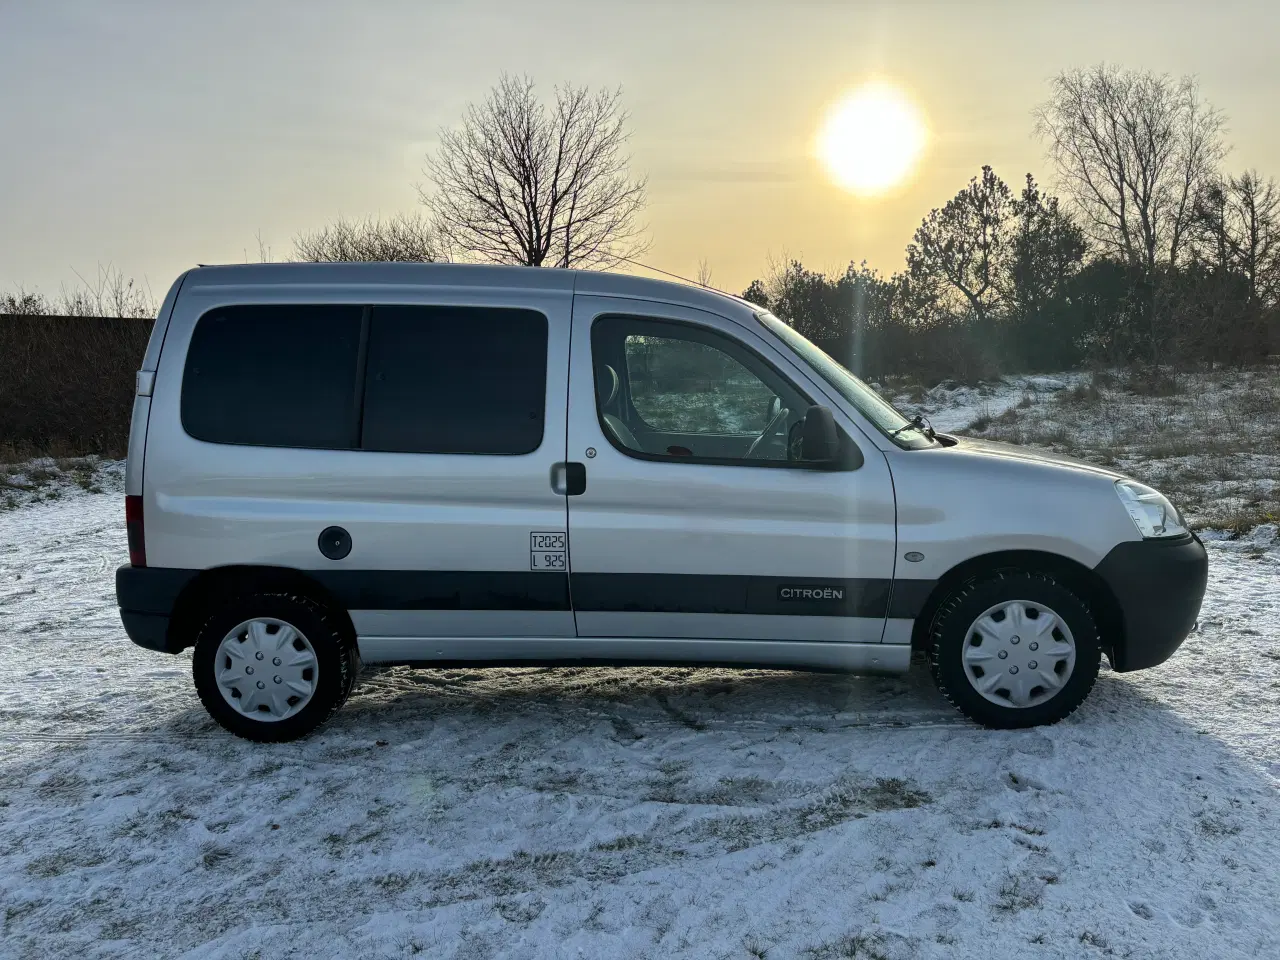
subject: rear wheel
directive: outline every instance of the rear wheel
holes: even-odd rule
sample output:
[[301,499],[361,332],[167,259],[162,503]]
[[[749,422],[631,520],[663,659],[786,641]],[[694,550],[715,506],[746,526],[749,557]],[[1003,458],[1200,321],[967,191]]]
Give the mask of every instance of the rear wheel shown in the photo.
[[1044,572],[999,571],[967,581],[943,603],[933,622],[930,652],[932,672],[939,689],[959,709],[976,722],[995,728],[1016,728],[1055,723],[1072,713],[1085,700],[1095,681],[1102,656],[1097,627],[1086,603],[1068,587]]
[[323,723],[339,709],[352,691],[359,665],[356,645],[326,608],[307,597],[290,593],[257,593],[233,597],[208,617],[198,633],[193,658],[193,676],[198,693],[207,711],[221,726],[240,737],[261,742],[279,742],[301,738]]

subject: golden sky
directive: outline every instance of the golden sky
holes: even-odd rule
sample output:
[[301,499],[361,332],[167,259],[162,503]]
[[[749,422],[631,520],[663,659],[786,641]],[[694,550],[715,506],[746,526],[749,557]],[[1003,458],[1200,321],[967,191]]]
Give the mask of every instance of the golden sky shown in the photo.
[[[503,70],[528,73],[548,92],[557,81],[621,86],[632,117],[634,170],[649,174],[650,264],[691,277],[705,258],[717,285],[737,291],[784,255],[830,270],[862,258],[888,273],[901,267],[903,247],[924,214],[950,197],[986,162],[1014,186],[1028,170],[1052,181],[1030,118],[1055,71],[1105,60],[1130,67],[1199,75],[1205,96],[1229,115],[1230,168],[1256,167],[1280,178],[1280,56],[1280,4],[1274,0],[1182,0],[886,2],[695,0],[640,2],[227,2],[209,4],[0,1],[0,288],[56,289],[111,263],[162,293],[178,272],[195,263],[257,259],[257,235],[280,255],[293,234],[338,215],[388,214],[415,206],[423,159],[441,126],[455,121],[468,101],[481,98]],[[830,104],[869,79],[893,84],[917,104],[929,128],[929,143],[911,180],[890,195],[868,200],[840,189],[813,155],[814,139]]]

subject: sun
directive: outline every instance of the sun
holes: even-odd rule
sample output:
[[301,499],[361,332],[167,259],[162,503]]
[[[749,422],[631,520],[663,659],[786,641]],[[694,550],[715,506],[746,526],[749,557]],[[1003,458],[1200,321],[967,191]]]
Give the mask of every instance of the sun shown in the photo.
[[840,186],[856,194],[867,196],[883,194],[905,181],[915,169],[927,141],[927,130],[920,111],[901,90],[887,83],[868,83],[850,93],[836,103],[828,113],[817,140],[817,153],[833,180]]

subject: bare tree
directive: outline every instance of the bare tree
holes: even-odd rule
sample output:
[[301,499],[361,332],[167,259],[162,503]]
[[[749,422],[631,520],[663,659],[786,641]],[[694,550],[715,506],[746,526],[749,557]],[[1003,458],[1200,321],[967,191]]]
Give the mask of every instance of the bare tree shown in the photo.
[[1051,97],[1036,110],[1036,131],[1046,143],[1063,188],[1070,193],[1092,239],[1104,250],[1140,268],[1145,276],[1152,279],[1160,262],[1177,264],[1183,255],[1196,197],[1227,152],[1221,137],[1224,121],[1222,114],[1201,99],[1195,79],[1123,70],[1106,64],[1061,73],[1053,80]]
[[696,276],[696,281],[700,286],[710,288],[712,285],[712,277],[713,273],[708,261],[704,258],[699,260]]
[[76,273],[82,284],[77,288],[62,287],[57,297],[50,297],[38,292],[29,292],[20,287],[15,293],[0,294],[0,314],[43,316],[101,317],[110,318],[154,318],[157,312],[158,305],[148,285],[127,277],[112,264],[100,265],[95,279],[91,281]]
[[1263,180],[1255,171],[1249,171],[1241,175],[1214,179],[1197,199],[1192,245],[1195,256],[1180,285],[1173,312],[1174,325],[1187,353],[1211,361],[1245,362],[1267,352],[1268,327],[1274,320],[1280,296],[1280,189],[1273,180]]
[[91,281],[77,274],[83,285],[76,290],[63,287],[57,300],[52,304],[54,313],[69,316],[126,318],[139,318],[156,317],[158,305],[149,287],[123,275],[122,271],[110,264],[104,266],[99,264],[96,280]]
[[531,79],[504,75],[483,103],[469,106],[458,128],[441,130],[439,152],[427,159],[426,170],[435,187],[430,193],[419,188],[440,239],[463,256],[489,262],[562,267],[606,267],[639,254],[648,247],[636,219],[645,204],[646,180],[631,178],[626,148],[628,114],[620,107],[620,90],[595,92],[568,85],[555,88],[555,105],[549,108],[535,97]]
[[1002,274],[1010,248],[1010,227],[1015,214],[1013,194],[989,166],[983,166],[981,177],[976,177],[942,208],[931,211],[917,230],[907,250],[908,273],[919,280],[926,276],[941,278],[959,293],[978,319],[983,319],[999,297],[1002,287]]
[[1218,189],[1223,193],[1222,231],[1232,264],[1247,280],[1251,297],[1266,306],[1275,306],[1280,299],[1280,189],[1274,179],[1264,179],[1253,170],[1228,178]]
[[[425,218],[417,213],[396,215],[385,220],[371,217],[361,220],[338,219],[317,231],[299,234],[293,239],[295,260],[307,262],[430,262],[440,259],[438,246]],[[269,248],[263,259],[270,259]],[[261,257],[262,244],[259,240]]]

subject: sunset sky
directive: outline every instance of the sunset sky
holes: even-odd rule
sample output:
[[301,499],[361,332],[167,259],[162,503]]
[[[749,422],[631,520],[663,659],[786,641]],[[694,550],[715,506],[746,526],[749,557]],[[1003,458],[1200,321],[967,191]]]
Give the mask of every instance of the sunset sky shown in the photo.
[[[784,254],[828,270],[862,258],[888,273],[901,267],[903,248],[922,216],[954,194],[986,162],[1013,185],[1028,171],[1053,180],[1030,119],[1054,72],[1103,60],[1161,72],[1198,74],[1205,97],[1228,114],[1229,167],[1280,175],[1280,4],[1273,0],[1050,2],[999,0],[869,2],[730,0],[623,2],[220,2],[216,4],[0,0],[0,289],[57,290],[109,263],[149,283],[158,298],[180,271],[195,263],[257,260],[257,234],[280,257],[289,253],[291,235],[335,217],[410,211],[439,127],[457,121],[467,101],[481,99],[503,70],[529,73],[548,95],[557,81],[622,87],[632,119],[633,169],[649,176],[649,263],[690,277],[705,257],[715,284],[737,292]],[[818,131],[832,102],[872,79],[893,86],[917,106],[928,128],[927,145],[911,176],[887,197],[858,197],[841,188],[813,154]]]

